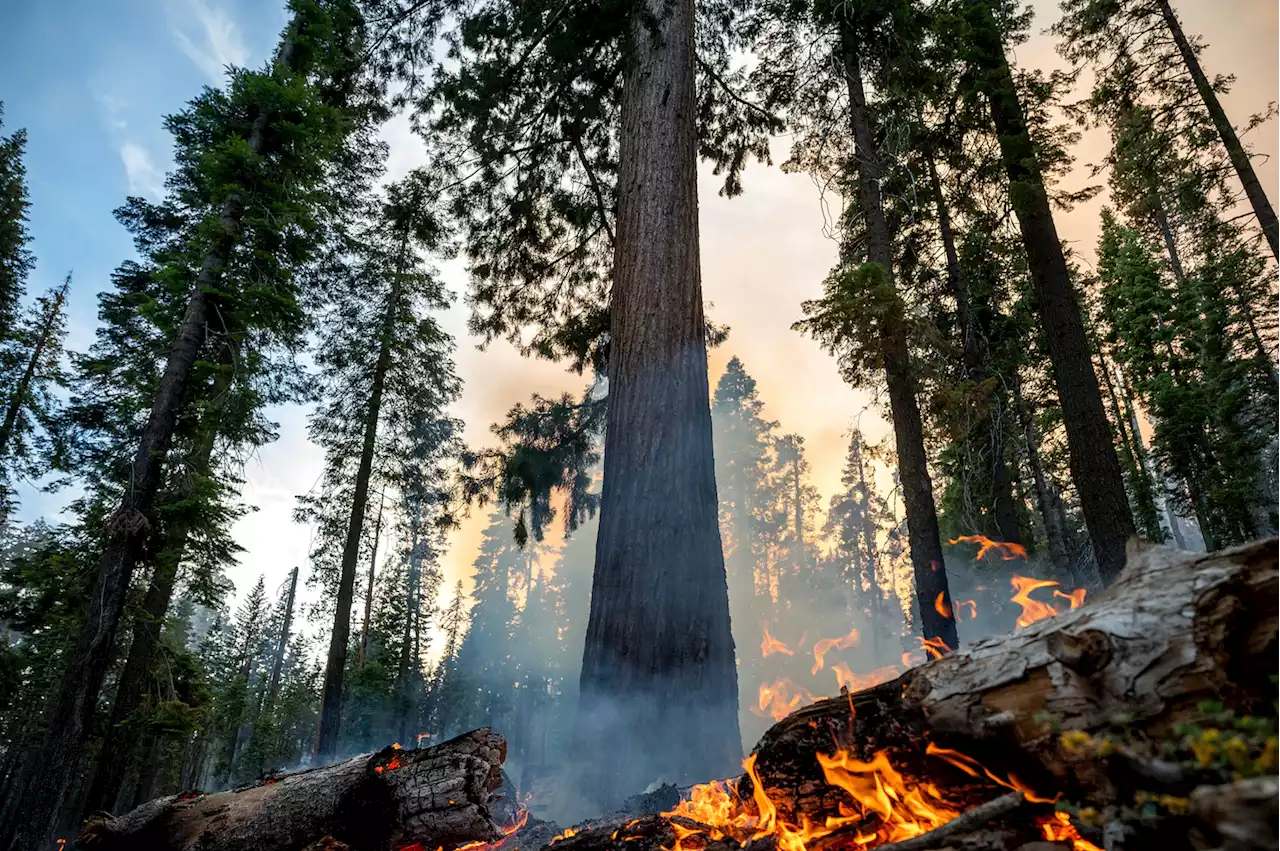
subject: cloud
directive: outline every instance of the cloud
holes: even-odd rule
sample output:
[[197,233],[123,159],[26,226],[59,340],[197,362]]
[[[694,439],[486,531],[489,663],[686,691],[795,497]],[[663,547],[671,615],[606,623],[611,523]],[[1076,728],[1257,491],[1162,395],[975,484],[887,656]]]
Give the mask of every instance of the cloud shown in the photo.
[[142,146],[132,142],[126,142],[120,148],[120,156],[125,169],[131,194],[144,196],[153,201],[161,199],[164,194],[164,175],[155,165],[149,154]]
[[166,9],[173,32],[178,44],[191,61],[198,66],[214,84],[222,83],[227,65],[244,66],[248,59],[248,52],[237,26],[226,9],[211,5],[205,0],[169,0]]

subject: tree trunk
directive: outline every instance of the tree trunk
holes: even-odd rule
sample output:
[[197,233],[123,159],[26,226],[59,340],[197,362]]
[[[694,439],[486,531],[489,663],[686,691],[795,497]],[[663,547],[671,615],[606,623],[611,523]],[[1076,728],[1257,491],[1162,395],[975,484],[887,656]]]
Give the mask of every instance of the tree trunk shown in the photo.
[[858,460],[859,487],[863,501],[859,519],[862,540],[866,555],[867,572],[869,581],[869,593],[871,597],[871,616],[875,626],[872,637],[872,652],[880,659],[881,631],[885,626],[883,613],[884,603],[884,595],[879,581],[875,523],[871,513],[871,489],[866,480],[862,449],[860,444]]
[[90,821],[80,841],[80,848],[108,851],[145,848],[154,851],[300,851],[324,840],[352,849],[455,847],[467,842],[488,842],[503,838],[503,830],[495,823],[490,808],[502,797],[492,795],[501,785],[501,765],[507,753],[504,738],[487,730],[478,730],[434,747],[420,750],[387,749],[324,767],[281,775],[244,789],[207,795],[191,793],[156,799],[118,818]]
[[[414,498],[411,526],[411,546],[409,556],[409,572],[406,596],[406,615],[401,645],[397,676],[397,694],[399,698],[401,716],[400,741],[409,741],[409,736],[416,734],[417,729],[414,725],[417,715],[412,706],[410,676],[414,629],[421,612],[417,597],[420,578],[421,554],[419,541],[421,522],[421,496]],[[420,657],[415,670],[421,670]]]
[[391,335],[398,297],[398,285],[393,285],[389,295],[367,409],[360,460],[355,483],[347,536],[342,557],[334,623],[326,664],[316,752],[321,761],[331,760],[337,753],[340,739],[343,684],[350,632],[350,620],[355,578],[376,444],[377,430],[386,377],[391,364]]
[[[189,380],[203,341],[215,292],[241,232],[245,201],[240,192],[229,192],[219,211],[218,225],[212,235],[157,387],[151,410],[132,463],[130,481],[120,505],[108,521],[106,539],[88,609],[59,684],[51,695],[49,724],[38,756],[31,764],[13,823],[9,827],[11,851],[29,851],[52,843],[65,810],[105,675],[112,659],[116,635],[133,572],[145,552],[155,526],[154,508],[163,466]],[[253,153],[261,152],[270,113],[264,109],[255,118],[246,144]],[[288,67],[293,57],[292,40],[286,38],[275,61],[278,66]]]
[[968,0],[975,50],[983,75],[978,87],[986,93],[1008,180],[1011,203],[1018,219],[1033,283],[1037,308],[1047,340],[1052,369],[1066,428],[1070,466],[1103,582],[1112,582],[1124,562],[1124,543],[1136,530],[1126,498],[1121,467],[1117,457],[1093,366],[1083,321],[1052,214],[1050,204],[998,28],[987,0]]
[[297,583],[299,575],[299,568],[295,567],[290,574],[290,584],[286,599],[286,604],[283,616],[280,635],[273,656],[272,668],[268,685],[266,703],[267,711],[272,711],[278,698],[284,661],[289,641]]
[[923,637],[940,639],[951,649],[958,643],[952,605],[947,583],[933,491],[927,467],[923,425],[918,403],[916,381],[910,363],[902,305],[893,286],[893,270],[890,235],[881,200],[879,167],[872,129],[872,119],[864,91],[858,49],[847,22],[842,24],[842,48],[848,92],[851,129],[858,156],[859,205],[865,221],[868,261],[880,265],[889,282],[888,290],[896,305],[879,321],[879,336],[897,448],[898,468],[906,512],[911,556]]
[[30,387],[40,363],[40,359],[49,342],[66,297],[70,282],[69,276],[57,293],[42,323],[41,329],[23,374],[14,390],[2,424],[0,424],[0,459],[5,457],[15,430],[18,417],[26,400]]
[[1057,510],[1060,500],[1057,493],[1052,490],[1044,471],[1039,449],[1040,443],[1034,419],[1026,404],[1021,391],[1020,379],[1015,373],[1013,380],[1015,406],[1024,434],[1028,465],[1031,471],[1036,492],[1037,503],[1045,530],[1047,543],[1051,561],[1058,570],[1064,574],[1071,573],[1070,557],[1063,525]]
[[645,0],[633,13],[621,108],[617,222],[608,369],[609,393],[601,515],[582,670],[574,749],[584,798],[607,806],[629,793],[641,791],[659,774],[680,780],[725,775],[741,757],[737,679],[714,476],[704,313],[700,279],[696,176],[695,17],[693,0]]
[[358,662],[359,669],[363,669],[367,657],[369,632],[371,623],[372,603],[375,588],[376,566],[376,559],[382,527],[383,512],[385,505],[385,494],[381,494],[379,508],[375,523],[374,536],[370,559],[369,578],[365,602]]
[[[134,776],[129,768],[138,756],[143,733],[130,719],[147,701],[147,682],[151,675],[165,618],[171,603],[178,573],[195,520],[190,511],[182,511],[169,521],[141,609],[134,625],[125,664],[120,676],[109,722],[83,809],[85,813],[114,807],[128,777]],[[173,502],[182,503],[191,498],[198,486],[197,478],[208,476],[223,409],[218,403],[203,418],[198,440],[186,462],[183,480]],[[230,390],[238,345],[228,333],[209,398],[220,400]]]
[[1275,211],[1255,173],[1248,154],[1240,141],[1198,59],[1196,51],[1189,42],[1168,0],[1156,0],[1161,14],[1226,150],[1275,258],[1280,260],[1280,232]]

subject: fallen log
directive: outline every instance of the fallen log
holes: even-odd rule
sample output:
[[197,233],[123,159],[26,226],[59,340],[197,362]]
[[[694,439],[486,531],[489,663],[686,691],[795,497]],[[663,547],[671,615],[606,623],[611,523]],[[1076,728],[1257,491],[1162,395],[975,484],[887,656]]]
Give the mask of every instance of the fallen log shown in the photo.
[[507,744],[501,736],[484,728],[426,749],[406,750],[391,748],[327,766],[280,775],[243,789],[212,794],[188,793],[157,799],[117,818],[91,818],[77,846],[98,851],[136,849],[163,851],[300,851],[304,849],[340,849],[352,851],[385,851],[418,845],[426,849],[451,848],[470,842],[489,842],[503,839],[504,831],[494,820],[491,807],[498,803]]
[[[1277,666],[1277,538],[1198,555],[1134,541],[1130,546],[1127,565],[1114,586],[1082,606],[1008,634],[977,641],[871,689],[824,700],[796,712],[771,728],[755,747],[755,769],[782,817],[798,824],[801,813],[814,822],[836,814],[847,793],[828,783],[816,756],[845,750],[866,759],[883,749],[901,771],[943,784],[964,783],[967,772],[939,751],[954,749],[977,761],[980,775],[1051,798],[1061,793],[1101,805],[1113,803],[1153,775],[1181,779],[1157,759],[1138,760],[1127,750],[1106,761],[1062,746],[1062,731],[1100,732],[1121,721],[1129,734],[1154,739],[1171,736],[1175,725],[1201,720],[1200,705],[1210,700],[1243,714],[1273,715]],[[737,794],[750,801],[753,783],[746,774],[737,780]],[[1116,770],[1115,759],[1129,763],[1130,771]]]

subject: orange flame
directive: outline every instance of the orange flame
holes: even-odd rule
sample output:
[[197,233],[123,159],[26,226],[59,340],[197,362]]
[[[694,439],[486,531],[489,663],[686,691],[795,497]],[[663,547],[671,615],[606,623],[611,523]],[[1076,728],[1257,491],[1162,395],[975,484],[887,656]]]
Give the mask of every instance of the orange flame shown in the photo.
[[1038,822],[1045,838],[1051,841],[1071,841],[1073,851],[1103,851],[1098,846],[1082,838],[1075,826],[1071,823],[1069,815],[1064,812],[1055,812],[1048,816],[1039,817]]
[[551,842],[548,844],[552,844],[558,841],[569,838],[577,834],[579,832],[571,828],[567,828],[561,833],[552,838]]
[[[706,827],[701,828],[672,823],[676,838],[675,847],[666,851],[694,851],[705,846],[707,840],[730,839],[739,844],[773,835],[778,851],[806,851],[806,844],[847,825],[856,825],[859,832],[849,837],[850,844],[865,849],[918,836],[955,818],[960,813],[932,783],[907,780],[891,765],[885,751],[879,752],[867,763],[842,750],[832,756],[816,755],[828,783],[846,792],[852,800],[840,805],[840,815],[828,817],[822,825],[811,822],[802,814],[799,826],[783,819],[756,770],[755,753],[742,764],[752,785],[751,801],[743,800],[725,780],[695,786],[673,811],[661,813],[667,820],[679,817]],[[966,755],[930,745],[928,752],[943,757],[976,778],[981,772],[1000,785],[1020,790],[1030,800],[1043,802],[1013,778],[1001,779]],[[1077,846],[1076,851],[1094,851],[1090,846]]]
[[[375,773],[380,774],[384,773],[384,770],[394,770],[401,767],[402,763],[399,755],[395,755],[385,766],[381,765],[375,766],[374,769]],[[399,745],[393,745],[393,747],[398,749]]]
[[832,639],[822,639],[815,644],[813,650],[815,661],[810,673],[816,675],[824,666],[824,655],[832,649],[845,649],[857,645],[859,641],[859,636],[856,629],[851,629],[847,635]]
[[864,674],[854,673],[845,663],[835,663],[831,666],[837,677],[839,687],[853,692],[868,689],[894,678],[901,672],[897,666],[883,666]]
[[968,606],[969,608],[969,619],[972,620],[977,618],[977,611],[976,602],[973,600],[962,600],[960,601],[955,601],[956,610],[963,610],[963,607]]
[[936,659],[940,658],[944,655],[951,652],[951,648],[939,637],[929,638],[917,637],[930,659]]
[[1059,597],[1068,600],[1071,609],[1079,608],[1084,602],[1086,595],[1086,588],[1079,588],[1068,594],[1055,589],[1054,594],[1055,598]]
[[929,743],[926,748],[926,754],[937,756],[953,765],[973,777],[978,777],[980,772],[995,783],[1015,791],[1021,792],[1028,801],[1035,803],[1055,803],[1059,796],[1049,799],[1038,796],[1028,787],[1012,775],[1002,779],[973,758],[959,752]]
[[[475,851],[479,849],[483,851],[494,851],[501,848],[506,838],[523,828],[531,815],[527,809],[521,808],[515,821],[501,828],[504,834],[503,838],[489,843],[477,841],[460,846],[455,851]],[[442,851],[438,847],[437,851]]]
[[947,543],[952,545],[963,542],[980,545],[974,560],[980,560],[990,551],[994,549],[999,553],[1002,560],[1012,560],[1018,558],[1027,559],[1027,553],[1025,548],[1018,544],[995,541],[981,534],[975,534],[950,539]]
[[763,657],[768,657],[775,654],[780,654],[788,656],[794,656],[793,651],[788,648],[780,641],[770,635],[767,624],[763,631],[763,639],[761,647]]
[[1069,594],[1056,590],[1060,583],[1050,580],[1037,580],[1015,574],[1010,581],[1017,592],[1010,600],[1022,607],[1022,613],[1017,620],[1017,627],[1026,627],[1040,620],[1057,615],[1061,610],[1050,605],[1030,598],[1030,593],[1041,588],[1055,587],[1054,596],[1068,600],[1071,609],[1079,608],[1084,602],[1087,591],[1083,588],[1076,589]]
[[951,619],[953,612],[951,607],[945,598],[946,592],[939,592],[935,602],[935,610],[944,618]]
[[417,734],[416,739],[416,744],[420,745],[424,740],[431,738],[432,734],[428,732],[422,732]]
[[769,684],[762,684],[759,690],[757,706],[751,708],[753,712],[761,717],[768,717],[778,722],[806,703],[812,703],[817,699],[806,690],[792,683],[789,679],[783,678]]

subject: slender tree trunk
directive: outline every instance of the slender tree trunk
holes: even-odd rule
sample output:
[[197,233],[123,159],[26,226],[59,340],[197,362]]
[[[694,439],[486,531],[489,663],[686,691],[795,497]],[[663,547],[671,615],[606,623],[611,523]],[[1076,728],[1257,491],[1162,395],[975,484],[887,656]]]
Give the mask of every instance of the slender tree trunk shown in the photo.
[[385,504],[385,493],[380,498],[379,508],[375,523],[374,535],[369,568],[369,579],[365,602],[358,661],[358,667],[362,670],[366,661],[368,649],[368,638],[369,634],[376,572],[376,560],[382,525],[383,512]]
[[881,630],[885,624],[883,611],[884,595],[879,581],[876,542],[876,531],[873,517],[871,515],[871,490],[866,481],[863,458],[859,447],[858,465],[859,485],[863,501],[861,509],[860,524],[863,544],[866,554],[866,561],[871,599],[871,615],[876,627],[872,637],[872,650],[879,659]]
[[69,276],[56,294],[41,325],[41,329],[23,374],[14,390],[5,414],[3,423],[0,427],[0,458],[5,457],[15,430],[18,417],[26,401],[42,356],[50,341],[51,336],[66,297],[70,282]]
[[290,583],[280,633],[273,657],[272,668],[268,685],[266,707],[269,712],[273,710],[278,699],[284,660],[286,655],[292,622],[292,618],[299,572],[299,568],[295,567],[290,573]]
[[1274,256],[1280,260],[1280,230],[1275,212],[1252,166],[1249,155],[1240,141],[1199,61],[1197,54],[1184,33],[1169,0],[1156,0],[1164,20],[1225,148]]
[[[151,675],[165,618],[171,603],[178,573],[196,519],[188,510],[177,514],[167,526],[140,613],[134,625],[124,667],[120,675],[108,727],[110,734],[104,737],[93,778],[84,805],[84,812],[92,812],[113,806],[120,795],[133,762],[140,757],[141,731],[128,721],[147,701],[147,682]],[[216,403],[203,417],[198,440],[185,463],[182,483],[174,501],[181,504],[193,496],[198,486],[198,478],[210,476],[212,456],[224,408]],[[236,337],[227,332],[218,348],[219,366],[210,390],[210,399],[221,400],[230,389],[239,346]]]
[[1092,362],[1080,306],[1077,301],[1036,156],[989,0],[968,0],[977,60],[985,67],[979,86],[987,96],[1009,183],[1010,200],[1020,226],[1032,279],[1037,308],[1048,343],[1051,364],[1066,429],[1070,467],[1090,534],[1100,576],[1109,585],[1124,565],[1125,542],[1136,531],[1127,501],[1120,462],[1117,457]]
[[389,295],[367,409],[361,454],[355,483],[347,536],[342,557],[334,623],[326,665],[316,751],[318,759],[322,763],[332,760],[337,754],[341,729],[343,685],[348,647],[355,578],[376,444],[378,422],[386,379],[391,363],[391,338],[399,293],[397,284],[393,286]]
[[[52,694],[50,721],[37,759],[32,763],[14,822],[9,827],[11,851],[30,851],[53,842],[65,814],[97,700],[114,651],[116,634],[134,569],[145,552],[155,524],[154,506],[164,463],[187,386],[202,343],[213,297],[241,233],[245,199],[234,190],[222,202],[217,225],[203,258],[155,394],[151,410],[132,464],[130,481],[120,505],[108,521],[106,541],[86,616],[59,685]],[[251,152],[262,152],[270,111],[262,110],[255,118],[246,144]],[[286,37],[276,59],[277,66],[289,67],[294,53],[292,39]]]
[[[928,472],[922,419],[918,405],[916,380],[910,362],[904,321],[901,316],[903,307],[894,290],[895,308],[879,321],[879,337],[895,435],[899,473],[907,519],[910,552],[924,638],[939,638],[954,650],[958,641],[946,575],[931,480]],[[857,47],[846,23],[842,27],[842,48],[849,99],[851,129],[857,151],[859,204],[865,220],[868,262],[880,265],[892,286],[893,270],[890,235],[881,200],[880,169],[872,131],[872,119],[865,95]]]
[[418,588],[420,580],[421,555],[419,541],[421,521],[421,497],[415,497],[413,505],[413,515],[411,523],[411,546],[409,556],[409,573],[406,597],[406,616],[400,651],[397,679],[397,690],[401,712],[400,741],[407,741],[409,736],[417,731],[411,724],[412,705],[410,680],[412,639],[416,621],[420,616],[420,609],[417,603]]
[[696,175],[695,20],[693,0],[645,0],[633,12],[621,108],[617,219],[608,375],[609,394],[601,512],[575,734],[575,763],[582,768],[580,792],[586,799],[613,805],[622,795],[641,791],[659,775],[680,782],[725,775],[741,759],[737,678],[714,473],[703,301],[700,281]]
[[1031,470],[1039,509],[1044,527],[1051,561],[1057,569],[1065,574],[1071,572],[1071,562],[1063,525],[1058,510],[1061,501],[1052,489],[1044,472],[1039,450],[1040,442],[1034,420],[1023,398],[1019,376],[1015,374],[1012,382],[1016,409],[1024,433],[1028,464]]

